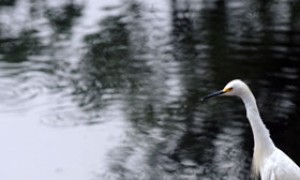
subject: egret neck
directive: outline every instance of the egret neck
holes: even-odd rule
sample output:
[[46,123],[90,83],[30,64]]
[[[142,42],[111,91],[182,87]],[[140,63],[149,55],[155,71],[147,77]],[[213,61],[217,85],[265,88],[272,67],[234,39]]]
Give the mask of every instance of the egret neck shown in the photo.
[[254,139],[254,151],[259,152],[263,154],[269,154],[273,151],[275,150],[275,146],[271,138],[268,130],[265,126],[260,116],[257,106],[256,101],[254,96],[249,88],[248,88],[244,90],[244,92],[240,94],[240,96],[245,105],[247,117],[249,121],[252,128]]

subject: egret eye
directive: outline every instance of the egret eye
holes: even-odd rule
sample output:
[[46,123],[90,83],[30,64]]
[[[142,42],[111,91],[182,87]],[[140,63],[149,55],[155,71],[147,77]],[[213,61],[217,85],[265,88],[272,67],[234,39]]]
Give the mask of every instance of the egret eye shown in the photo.
[[224,89],[224,92],[230,92],[234,89],[232,88],[233,87]]

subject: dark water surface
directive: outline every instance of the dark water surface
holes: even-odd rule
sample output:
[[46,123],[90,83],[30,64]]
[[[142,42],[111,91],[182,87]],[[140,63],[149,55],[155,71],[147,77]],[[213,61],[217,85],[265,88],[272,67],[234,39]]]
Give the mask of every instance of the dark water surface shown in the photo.
[[218,98],[205,103],[200,102],[201,97],[208,93],[222,88],[229,80],[240,78],[247,82],[255,94],[264,121],[269,129],[276,145],[288,154],[298,165],[300,162],[300,1],[292,0],[248,0],[244,1],[232,0],[225,1],[219,0],[153,0],[149,2],[138,0],[0,0],[0,179],[11,180],[194,180],[249,180],[253,145],[252,133],[241,101],[235,98]]

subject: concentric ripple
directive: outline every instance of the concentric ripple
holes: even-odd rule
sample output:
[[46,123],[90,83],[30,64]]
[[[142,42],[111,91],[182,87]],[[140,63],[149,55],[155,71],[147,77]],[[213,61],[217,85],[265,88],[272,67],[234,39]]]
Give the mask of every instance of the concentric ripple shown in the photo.
[[0,74],[0,111],[26,110],[35,106],[39,104],[39,97],[44,94],[49,90],[49,86],[53,81],[53,77],[46,73],[42,71],[36,70],[32,70],[30,67],[30,63],[19,64],[1,63],[0,66],[1,71]]

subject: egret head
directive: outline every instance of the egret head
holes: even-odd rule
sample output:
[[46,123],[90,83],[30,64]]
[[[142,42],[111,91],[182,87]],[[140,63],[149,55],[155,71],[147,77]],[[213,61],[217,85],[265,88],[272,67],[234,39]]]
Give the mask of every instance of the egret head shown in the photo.
[[224,88],[225,89],[215,92],[214,92],[204,97],[200,100],[203,101],[210,98],[217,96],[225,95],[226,96],[237,96],[241,97],[244,93],[245,91],[249,90],[248,86],[242,81],[238,79],[237,79],[229,82]]

